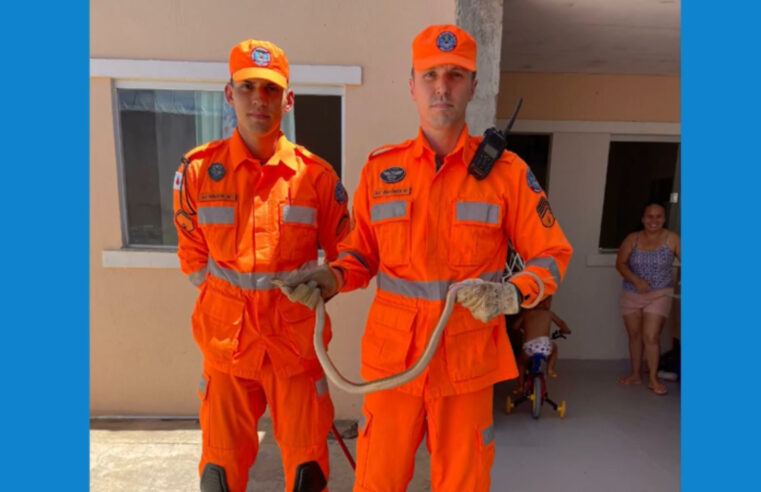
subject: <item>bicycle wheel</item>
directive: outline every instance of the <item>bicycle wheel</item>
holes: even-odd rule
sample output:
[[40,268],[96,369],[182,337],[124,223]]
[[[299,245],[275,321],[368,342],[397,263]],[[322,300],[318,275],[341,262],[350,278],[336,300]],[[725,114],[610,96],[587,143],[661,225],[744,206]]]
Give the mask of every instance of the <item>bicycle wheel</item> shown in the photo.
[[533,379],[532,417],[535,419],[538,419],[540,415],[542,403],[543,393],[544,388],[543,387],[542,380],[539,376],[535,376]]

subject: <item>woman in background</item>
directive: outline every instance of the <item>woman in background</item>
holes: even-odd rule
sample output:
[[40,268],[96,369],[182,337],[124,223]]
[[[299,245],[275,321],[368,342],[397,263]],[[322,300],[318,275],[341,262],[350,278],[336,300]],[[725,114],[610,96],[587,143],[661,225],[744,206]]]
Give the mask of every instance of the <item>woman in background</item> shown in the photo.
[[628,336],[632,373],[628,376],[619,378],[619,383],[629,385],[641,383],[641,368],[643,352],[647,363],[649,383],[648,388],[658,395],[666,395],[667,387],[657,379],[657,375],[660,352],[660,333],[671,308],[674,281],[672,271],[674,259],[680,256],[680,237],[675,233],[664,229],[665,217],[665,209],[661,204],[650,203],[645,207],[642,217],[643,229],[629,234],[622,243],[618,251],[616,267],[624,279],[620,301],[621,311]]

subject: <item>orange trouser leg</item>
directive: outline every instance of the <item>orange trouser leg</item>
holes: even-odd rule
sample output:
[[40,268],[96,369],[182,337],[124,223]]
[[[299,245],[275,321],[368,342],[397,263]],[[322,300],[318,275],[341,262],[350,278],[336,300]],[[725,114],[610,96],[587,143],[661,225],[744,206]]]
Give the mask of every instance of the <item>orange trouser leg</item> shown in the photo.
[[274,437],[280,448],[285,478],[285,492],[292,492],[296,470],[299,464],[315,460],[320,466],[327,482],[329,475],[329,457],[327,445],[327,435],[333,422],[334,410],[330,399],[326,378],[321,374],[310,374],[304,373],[285,378],[270,373],[263,380],[267,399],[273,424]]
[[234,377],[205,366],[201,389],[201,405],[199,415],[202,433],[202,454],[199,466],[199,475],[202,475],[207,464],[220,466],[224,471],[229,492],[245,492],[248,476],[248,470],[253,463],[258,449],[257,422],[265,410],[265,400],[263,388],[258,381]]
[[490,484],[490,471],[494,457],[494,431],[492,418],[493,396],[493,386],[470,393],[440,398],[429,401],[427,406],[428,428],[427,444],[431,457],[431,492],[488,492]]
[[471,393],[432,399],[427,399],[392,390],[365,395],[362,411],[363,416],[357,441],[357,466],[353,492],[405,492],[413,473],[415,451],[427,431],[427,447],[431,455],[431,492],[487,492],[489,488],[489,476],[494,454],[492,419],[492,387]]
[[364,395],[362,413],[356,447],[356,463],[354,492],[404,492],[413,475],[415,453],[425,432],[425,415],[423,398],[394,390],[387,390]]
[[326,382],[321,375],[311,375],[304,373],[290,377],[277,377],[272,370],[271,364],[265,363],[260,380],[233,377],[208,367],[204,369],[205,382],[201,392],[202,398],[200,414],[202,433],[202,455],[199,465],[200,475],[208,463],[223,467],[230,492],[245,492],[249,469],[254,462],[258,449],[257,423],[268,404],[273,424],[274,437],[280,448],[285,476],[285,492],[292,492],[296,467],[300,464],[309,461],[318,461],[327,481],[329,471],[328,462],[327,437],[333,418],[333,407],[329,395]]

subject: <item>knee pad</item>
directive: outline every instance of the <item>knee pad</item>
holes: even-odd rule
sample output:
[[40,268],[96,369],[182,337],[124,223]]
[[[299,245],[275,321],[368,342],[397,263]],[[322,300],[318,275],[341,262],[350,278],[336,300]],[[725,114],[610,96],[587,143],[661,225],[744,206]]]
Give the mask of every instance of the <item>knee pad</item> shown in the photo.
[[223,467],[212,463],[205,463],[201,476],[200,483],[200,492],[229,492],[226,480],[225,471]]
[[529,356],[536,354],[541,354],[547,357],[551,354],[552,350],[552,343],[548,336],[541,336],[528,341],[523,344],[523,349],[525,353]]
[[309,461],[298,465],[295,472],[295,476],[293,492],[320,492],[326,487],[327,483],[324,475],[319,465],[316,461]]

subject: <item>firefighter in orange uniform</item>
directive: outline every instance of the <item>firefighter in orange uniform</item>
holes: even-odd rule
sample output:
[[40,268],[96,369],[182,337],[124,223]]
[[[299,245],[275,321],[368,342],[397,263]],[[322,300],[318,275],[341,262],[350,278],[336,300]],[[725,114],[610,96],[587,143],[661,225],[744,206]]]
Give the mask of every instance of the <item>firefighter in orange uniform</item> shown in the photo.
[[[337,258],[337,243],[349,230],[346,192],[330,165],[304,148],[289,142],[279,129],[282,115],[293,107],[294,95],[288,88],[289,65],[282,49],[267,41],[247,40],[232,48],[229,60],[230,80],[224,87],[225,98],[235,111],[237,126],[230,138],[213,141],[191,150],[182,160],[174,182],[174,207],[180,268],[199,289],[191,320],[193,335],[203,355],[203,373],[199,390],[201,402],[199,414],[203,441],[199,472],[202,492],[245,492],[249,471],[258,451],[257,422],[269,405],[276,440],[281,450],[286,492],[291,492],[295,483],[310,483],[313,491],[328,477],[327,435],[334,416],[327,384],[312,347],[314,316],[311,310],[286,298],[272,282],[304,264],[317,265],[318,245],[324,250],[327,261]],[[331,336],[326,331],[325,344]]]
[[[470,136],[465,123],[465,110],[475,91],[476,43],[467,32],[453,25],[434,25],[423,30],[412,40],[412,73],[408,88],[419,113],[420,127],[416,138],[372,151],[363,169],[353,202],[354,229],[339,245],[339,259],[326,266],[292,275],[283,291],[296,301],[314,305],[310,286],[316,284],[322,297],[366,286],[376,274],[377,290],[371,306],[361,344],[361,375],[368,380],[399,373],[417,360],[441,313],[450,284],[468,279],[478,279],[462,290],[431,362],[420,376],[398,388],[365,395],[358,435],[355,492],[404,492],[413,472],[415,452],[424,435],[431,458],[431,491],[436,492],[488,491],[490,470],[494,456],[494,431],[492,421],[493,383],[516,377],[517,370],[501,313],[514,313],[538,300],[540,280],[543,284],[543,297],[554,293],[565,272],[572,250],[554,217],[546,197],[527,165],[514,153],[505,151],[482,181],[468,173],[468,165],[482,138]],[[517,276],[512,282],[500,283],[509,240],[527,261],[526,270],[539,276]]]

